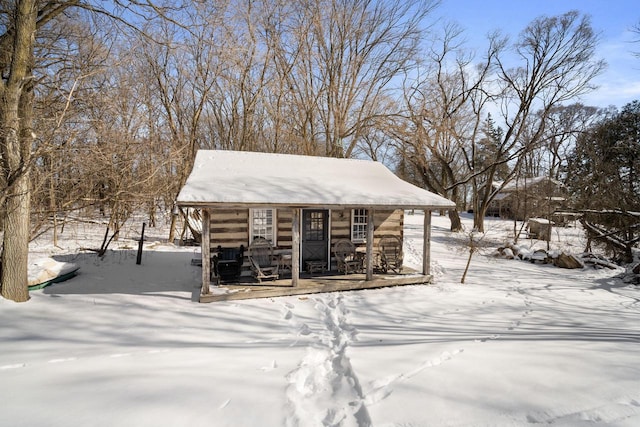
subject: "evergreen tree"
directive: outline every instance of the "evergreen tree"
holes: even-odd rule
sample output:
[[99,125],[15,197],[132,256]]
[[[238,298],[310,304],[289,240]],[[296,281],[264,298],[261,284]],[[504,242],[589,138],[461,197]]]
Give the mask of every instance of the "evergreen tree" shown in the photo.
[[[476,149],[476,162],[475,169],[478,170],[489,168],[492,164],[496,162],[496,159],[501,160],[507,156],[500,152],[504,133],[503,129],[496,124],[490,113],[489,114],[483,124],[482,131],[485,137],[479,140]],[[507,178],[509,174],[509,166],[505,163],[497,164],[494,176],[494,180],[503,180]]]
[[624,262],[632,262],[632,248],[640,243],[640,101],[635,101],[623,107],[622,111],[605,119],[580,136],[577,140],[573,155],[569,161],[567,182],[573,195],[575,207],[584,212],[583,222],[589,233],[590,238],[601,242]]

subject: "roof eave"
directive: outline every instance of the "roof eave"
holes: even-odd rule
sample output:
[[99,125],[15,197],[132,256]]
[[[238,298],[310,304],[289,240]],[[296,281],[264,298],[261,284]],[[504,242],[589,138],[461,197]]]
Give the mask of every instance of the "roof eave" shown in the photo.
[[181,207],[188,208],[222,208],[226,209],[235,208],[243,209],[250,208],[256,209],[265,208],[288,209],[350,209],[357,208],[380,209],[404,209],[433,210],[447,210],[456,208],[455,204],[433,204],[429,205],[417,204],[345,204],[307,203],[303,204],[299,203],[252,203],[230,202],[207,202],[185,201],[177,201],[176,204]]

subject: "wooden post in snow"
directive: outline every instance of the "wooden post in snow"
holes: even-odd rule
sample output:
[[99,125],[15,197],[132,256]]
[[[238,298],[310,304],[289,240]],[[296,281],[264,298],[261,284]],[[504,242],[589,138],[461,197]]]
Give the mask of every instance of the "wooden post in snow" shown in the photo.
[[210,250],[210,212],[208,208],[202,208],[202,224],[201,245],[202,267],[202,282],[201,295],[206,295],[210,294],[211,267]]
[[141,263],[143,248],[144,236],[146,223],[143,223],[141,235],[139,242],[137,254],[136,263],[138,265],[142,264]]
[[373,255],[374,233],[374,209],[367,209],[367,226],[366,233],[367,231],[366,248],[366,280],[369,281],[373,279]]
[[297,208],[294,208],[292,218],[292,247],[291,270],[291,278],[293,287],[297,287],[300,273],[300,227],[301,209]]
[[424,210],[424,220],[423,231],[424,235],[423,240],[423,275],[430,275],[430,265],[431,259],[430,252],[431,230],[431,210]]

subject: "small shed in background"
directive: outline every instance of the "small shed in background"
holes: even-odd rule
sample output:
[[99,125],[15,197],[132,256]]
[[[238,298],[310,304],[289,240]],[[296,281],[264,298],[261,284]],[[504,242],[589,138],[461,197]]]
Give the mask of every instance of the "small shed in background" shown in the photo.
[[541,240],[550,241],[551,239],[551,233],[553,222],[544,218],[530,218],[527,225],[528,229],[529,237]]

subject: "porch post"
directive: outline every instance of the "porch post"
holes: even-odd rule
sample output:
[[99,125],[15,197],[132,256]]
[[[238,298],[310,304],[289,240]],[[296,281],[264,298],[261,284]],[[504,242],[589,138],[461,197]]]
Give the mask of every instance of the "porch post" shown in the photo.
[[423,275],[430,275],[430,265],[431,259],[430,252],[431,230],[431,210],[424,210],[424,220],[423,231],[424,235],[423,242]]
[[294,287],[298,286],[298,282],[300,273],[300,225],[301,209],[297,208],[294,208],[292,218],[292,249],[291,270],[291,274],[292,286]]
[[374,210],[371,208],[367,210],[367,224],[366,255],[366,280],[369,281],[373,279],[373,255],[374,233]]
[[202,208],[202,224],[201,245],[202,267],[202,280],[201,295],[206,295],[210,294],[210,277],[211,271],[210,248],[210,212],[208,208]]

